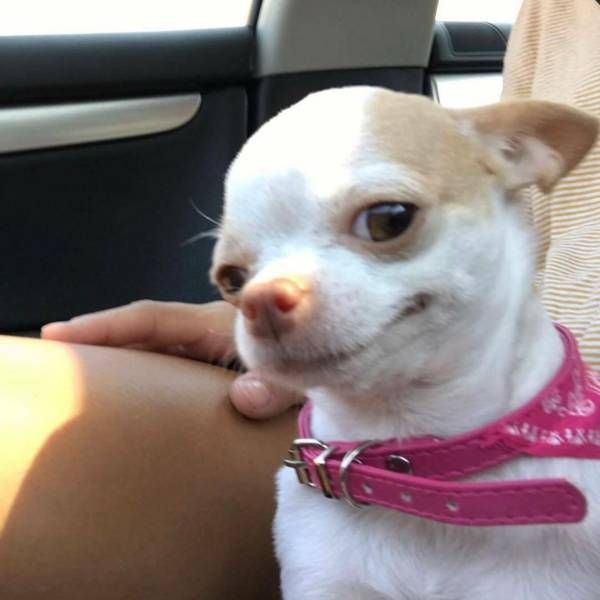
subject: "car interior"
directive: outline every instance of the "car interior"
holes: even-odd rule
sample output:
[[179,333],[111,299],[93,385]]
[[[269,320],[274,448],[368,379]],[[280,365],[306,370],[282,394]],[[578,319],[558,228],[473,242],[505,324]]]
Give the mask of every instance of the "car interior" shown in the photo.
[[429,96],[448,107],[491,102],[499,98],[503,57],[510,31],[510,23],[436,21],[437,0],[254,0],[248,8],[248,21],[236,27],[192,29],[181,31],[47,35],[3,35],[0,39],[0,288],[0,333],[36,336],[42,324],[144,298],[198,303],[218,299],[207,278],[213,240],[197,235],[214,227],[221,210],[224,177],[229,164],[243,143],[262,123],[311,92],[337,86],[375,85]]

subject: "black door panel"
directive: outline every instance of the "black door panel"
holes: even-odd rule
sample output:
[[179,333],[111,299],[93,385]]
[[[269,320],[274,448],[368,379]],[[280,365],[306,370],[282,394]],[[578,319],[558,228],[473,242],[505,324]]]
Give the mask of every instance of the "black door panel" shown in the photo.
[[[166,34],[174,42],[171,51],[151,42],[146,51],[134,41],[130,53],[124,35],[123,46],[109,45],[90,70],[85,70],[86,56],[91,60],[95,52],[68,52],[72,39],[56,40],[54,57],[64,57],[63,70],[38,63],[39,72],[35,72],[33,56],[20,61],[0,44],[0,62],[9,67],[7,85],[2,87],[2,106],[33,99],[38,103],[79,98],[126,97],[125,90],[141,95],[192,90],[202,95],[201,108],[192,120],[179,129],[150,136],[49,150],[0,155],[0,332],[16,332],[36,329],[43,323],[144,298],[199,302],[217,297],[207,280],[212,244],[208,238],[182,247],[183,242],[200,231],[214,227],[197,214],[191,203],[216,219],[221,212],[224,172],[247,136],[247,95],[245,85],[225,82],[248,82],[253,49],[251,30],[242,27],[238,30],[196,32],[188,35]],[[25,40],[23,48],[35,48],[34,41]],[[90,36],[89,49],[102,37]],[[38,51],[49,50],[44,37]]]
[[251,27],[229,29],[151,33],[20,37],[0,38],[0,104],[22,102],[77,99],[93,99],[138,94],[153,94],[195,90],[200,86],[239,83],[250,78],[254,52],[254,37]]

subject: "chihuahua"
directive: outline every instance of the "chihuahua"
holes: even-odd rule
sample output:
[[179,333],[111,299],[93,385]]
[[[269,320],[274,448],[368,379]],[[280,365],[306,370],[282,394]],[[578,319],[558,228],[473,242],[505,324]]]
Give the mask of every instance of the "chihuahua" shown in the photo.
[[[466,110],[446,110],[426,98],[369,87],[350,87],[314,93],[263,125],[242,148],[227,175],[224,212],[210,274],[225,299],[239,308],[235,328],[237,349],[245,365],[280,383],[303,391],[308,401],[301,414],[300,437],[277,477],[278,503],[274,532],[285,600],[553,600],[597,600],[600,596],[600,463],[600,431],[593,415],[600,392],[597,377],[580,362],[571,334],[550,321],[534,292],[533,236],[518,191],[533,183],[547,192],[585,156],[597,137],[597,120],[575,109],[543,101],[507,102]],[[581,428],[559,419],[588,419]]]

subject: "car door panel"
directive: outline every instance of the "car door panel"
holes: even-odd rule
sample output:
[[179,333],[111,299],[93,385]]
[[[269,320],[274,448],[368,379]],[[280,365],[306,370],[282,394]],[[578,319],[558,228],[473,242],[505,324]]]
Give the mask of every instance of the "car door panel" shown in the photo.
[[[34,106],[41,110],[58,106],[48,99],[112,99],[131,101],[123,92],[138,92],[132,98],[142,102],[160,91],[192,92],[201,97],[200,106],[188,122],[170,131],[124,139],[0,155],[0,332],[20,332],[39,328],[43,323],[144,298],[198,302],[216,298],[207,278],[212,242],[207,238],[188,245],[183,243],[199,232],[214,227],[198,214],[195,207],[217,219],[220,214],[225,170],[247,137],[247,92],[243,81],[249,77],[252,55],[246,28],[240,28],[239,37],[233,36],[237,55],[232,56],[232,32],[207,32],[205,62],[202,42],[191,54],[179,47],[171,56],[181,58],[181,72],[176,76],[178,64],[166,62],[163,71],[176,73],[163,81],[160,69],[151,68],[154,54],[151,43],[147,53],[148,65],[134,65],[136,52],[129,54],[129,68],[68,72],[50,77],[43,68],[28,88],[26,80],[13,69],[8,87],[12,90],[10,99],[5,88],[0,110]],[[34,105],[24,102],[36,98]],[[64,48],[57,40],[55,48]]]
[[45,36],[0,37],[0,71],[2,78],[0,89],[0,101],[3,105],[28,102],[44,102],[52,100],[119,98],[135,95],[149,95],[198,90],[200,86],[230,85],[247,81],[251,73],[254,51],[254,36],[251,27],[174,32]]

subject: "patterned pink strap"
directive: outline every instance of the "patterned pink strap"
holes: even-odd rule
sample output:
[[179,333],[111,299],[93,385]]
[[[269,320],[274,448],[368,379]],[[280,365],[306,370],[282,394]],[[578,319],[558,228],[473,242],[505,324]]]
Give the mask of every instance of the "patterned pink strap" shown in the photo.
[[[465,477],[508,461],[521,454],[519,449],[505,444],[502,440],[491,435],[488,428],[446,440],[440,440],[432,437],[403,441],[393,439],[380,441],[364,449],[361,453],[361,463],[387,470],[390,457],[401,456],[410,466],[410,473],[422,477],[447,480]],[[312,438],[310,423],[312,410],[311,402],[306,402],[299,415],[299,438]],[[337,452],[343,454],[357,447],[357,442],[333,441],[326,444],[336,448]]]

